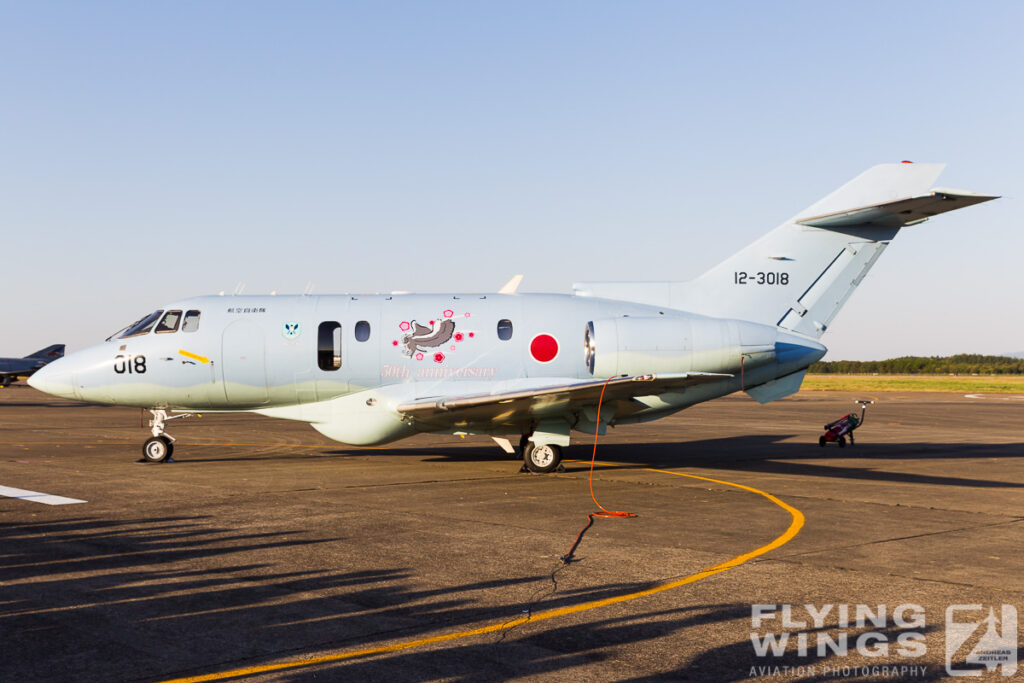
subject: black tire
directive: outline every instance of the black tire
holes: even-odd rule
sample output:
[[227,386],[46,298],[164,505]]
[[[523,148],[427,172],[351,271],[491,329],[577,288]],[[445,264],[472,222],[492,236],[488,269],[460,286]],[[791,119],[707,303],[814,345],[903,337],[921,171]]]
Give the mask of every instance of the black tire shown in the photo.
[[820,436],[818,441],[818,445],[823,448],[825,447],[827,441],[825,436]]
[[840,436],[837,441],[839,448],[844,448],[845,446],[846,441],[845,437],[841,436]]
[[146,462],[157,463],[163,462],[170,457],[172,449],[171,442],[163,436],[158,437],[152,437],[145,442],[143,446],[143,458]]
[[526,450],[529,445],[529,434],[523,434],[519,442],[519,449],[509,456],[514,459],[519,458],[521,459],[524,458]]
[[529,472],[544,474],[552,472],[556,470],[560,464],[562,457],[562,451],[560,447],[552,444],[537,445],[531,442],[527,446],[524,452],[524,463]]

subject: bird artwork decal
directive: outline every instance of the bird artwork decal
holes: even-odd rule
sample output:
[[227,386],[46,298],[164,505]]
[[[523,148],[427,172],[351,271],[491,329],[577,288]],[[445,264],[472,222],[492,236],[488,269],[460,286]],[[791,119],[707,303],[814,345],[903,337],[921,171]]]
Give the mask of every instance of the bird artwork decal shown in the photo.
[[425,326],[414,320],[410,321],[410,330],[402,336],[403,354],[412,358],[416,352],[438,347],[448,342],[453,336],[455,329],[455,322],[449,319],[439,321],[431,321],[430,327]]
[[[427,325],[414,320],[400,322],[399,327],[403,334],[392,342],[393,346],[399,347],[403,356],[420,361],[430,357],[435,363],[444,363],[447,356],[441,347],[453,342],[447,350],[454,351],[460,342],[473,338],[476,334],[472,331],[456,331],[455,312],[448,308],[436,319],[431,319]],[[456,316],[460,319],[469,319],[471,314],[467,312]]]

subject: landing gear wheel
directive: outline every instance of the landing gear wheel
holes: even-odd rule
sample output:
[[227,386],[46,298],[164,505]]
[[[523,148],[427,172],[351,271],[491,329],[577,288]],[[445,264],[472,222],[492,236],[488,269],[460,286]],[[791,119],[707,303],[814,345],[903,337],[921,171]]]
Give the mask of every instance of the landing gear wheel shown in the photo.
[[560,446],[549,444],[537,445],[531,442],[527,446],[524,452],[524,463],[529,472],[544,474],[552,472],[558,468],[562,458],[562,452]]
[[840,436],[837,441],[839,448],[844,448],[846,443],[846,441],[845,437],[841,436]]
[[826,443],[826,437],[824,436],[820,436],[818,441],[818,445],[823,448],[825,447]]
[[159,463],[164,462],[169,459],[173,450],[173,446],[168,438],[161,436],[156,437],[152,437],[145,442],[143,448],[143,457],[146,462]]

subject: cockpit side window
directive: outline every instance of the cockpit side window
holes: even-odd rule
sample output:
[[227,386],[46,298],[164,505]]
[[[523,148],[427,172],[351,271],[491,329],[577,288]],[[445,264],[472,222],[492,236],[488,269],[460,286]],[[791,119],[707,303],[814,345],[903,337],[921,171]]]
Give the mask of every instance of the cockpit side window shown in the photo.
[[156,327],[155,329],[155,333],[172,333],[177,331],[181,318],[181,310],[172,310],[167,312]]
[[150,331],[163,314],[163,310],[158,310],[142,318],[131,325],[119,338],[125,338],[144,335]]
[[182,332],[188,333],[197,331],[199,326],[200,318],[200,311],[196,310],[190,310],[186,312],[182,326]]

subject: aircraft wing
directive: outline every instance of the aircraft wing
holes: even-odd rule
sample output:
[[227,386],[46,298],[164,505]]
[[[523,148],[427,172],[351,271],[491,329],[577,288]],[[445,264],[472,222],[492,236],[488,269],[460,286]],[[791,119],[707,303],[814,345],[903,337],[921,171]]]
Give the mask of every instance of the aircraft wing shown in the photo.
[[[488,394],[426,397],[398,405],[396,411],[423,424],[437,428],[470,423],[512,424],[534,419],[566,415],[598,402],[605,380],[594,380],[575,383],[537,387],[525,390]],[[687,373],[665,373],[611,378],[607,383],[602,404],[609,413],[620,417],[647,407],[632,399],[639,397],[656,395],[687,387],[733,377],[729,374],[691,372]],[[608,408],[615,403],[614,413]]]
[[901,227],[921,222],[935,215],[998,198],[994,196],[977,194],[970,191],[935,188],[927,194],[821,215],[796,220],[797,224],[825,228],[839,228],[866,224],[890,227]]

